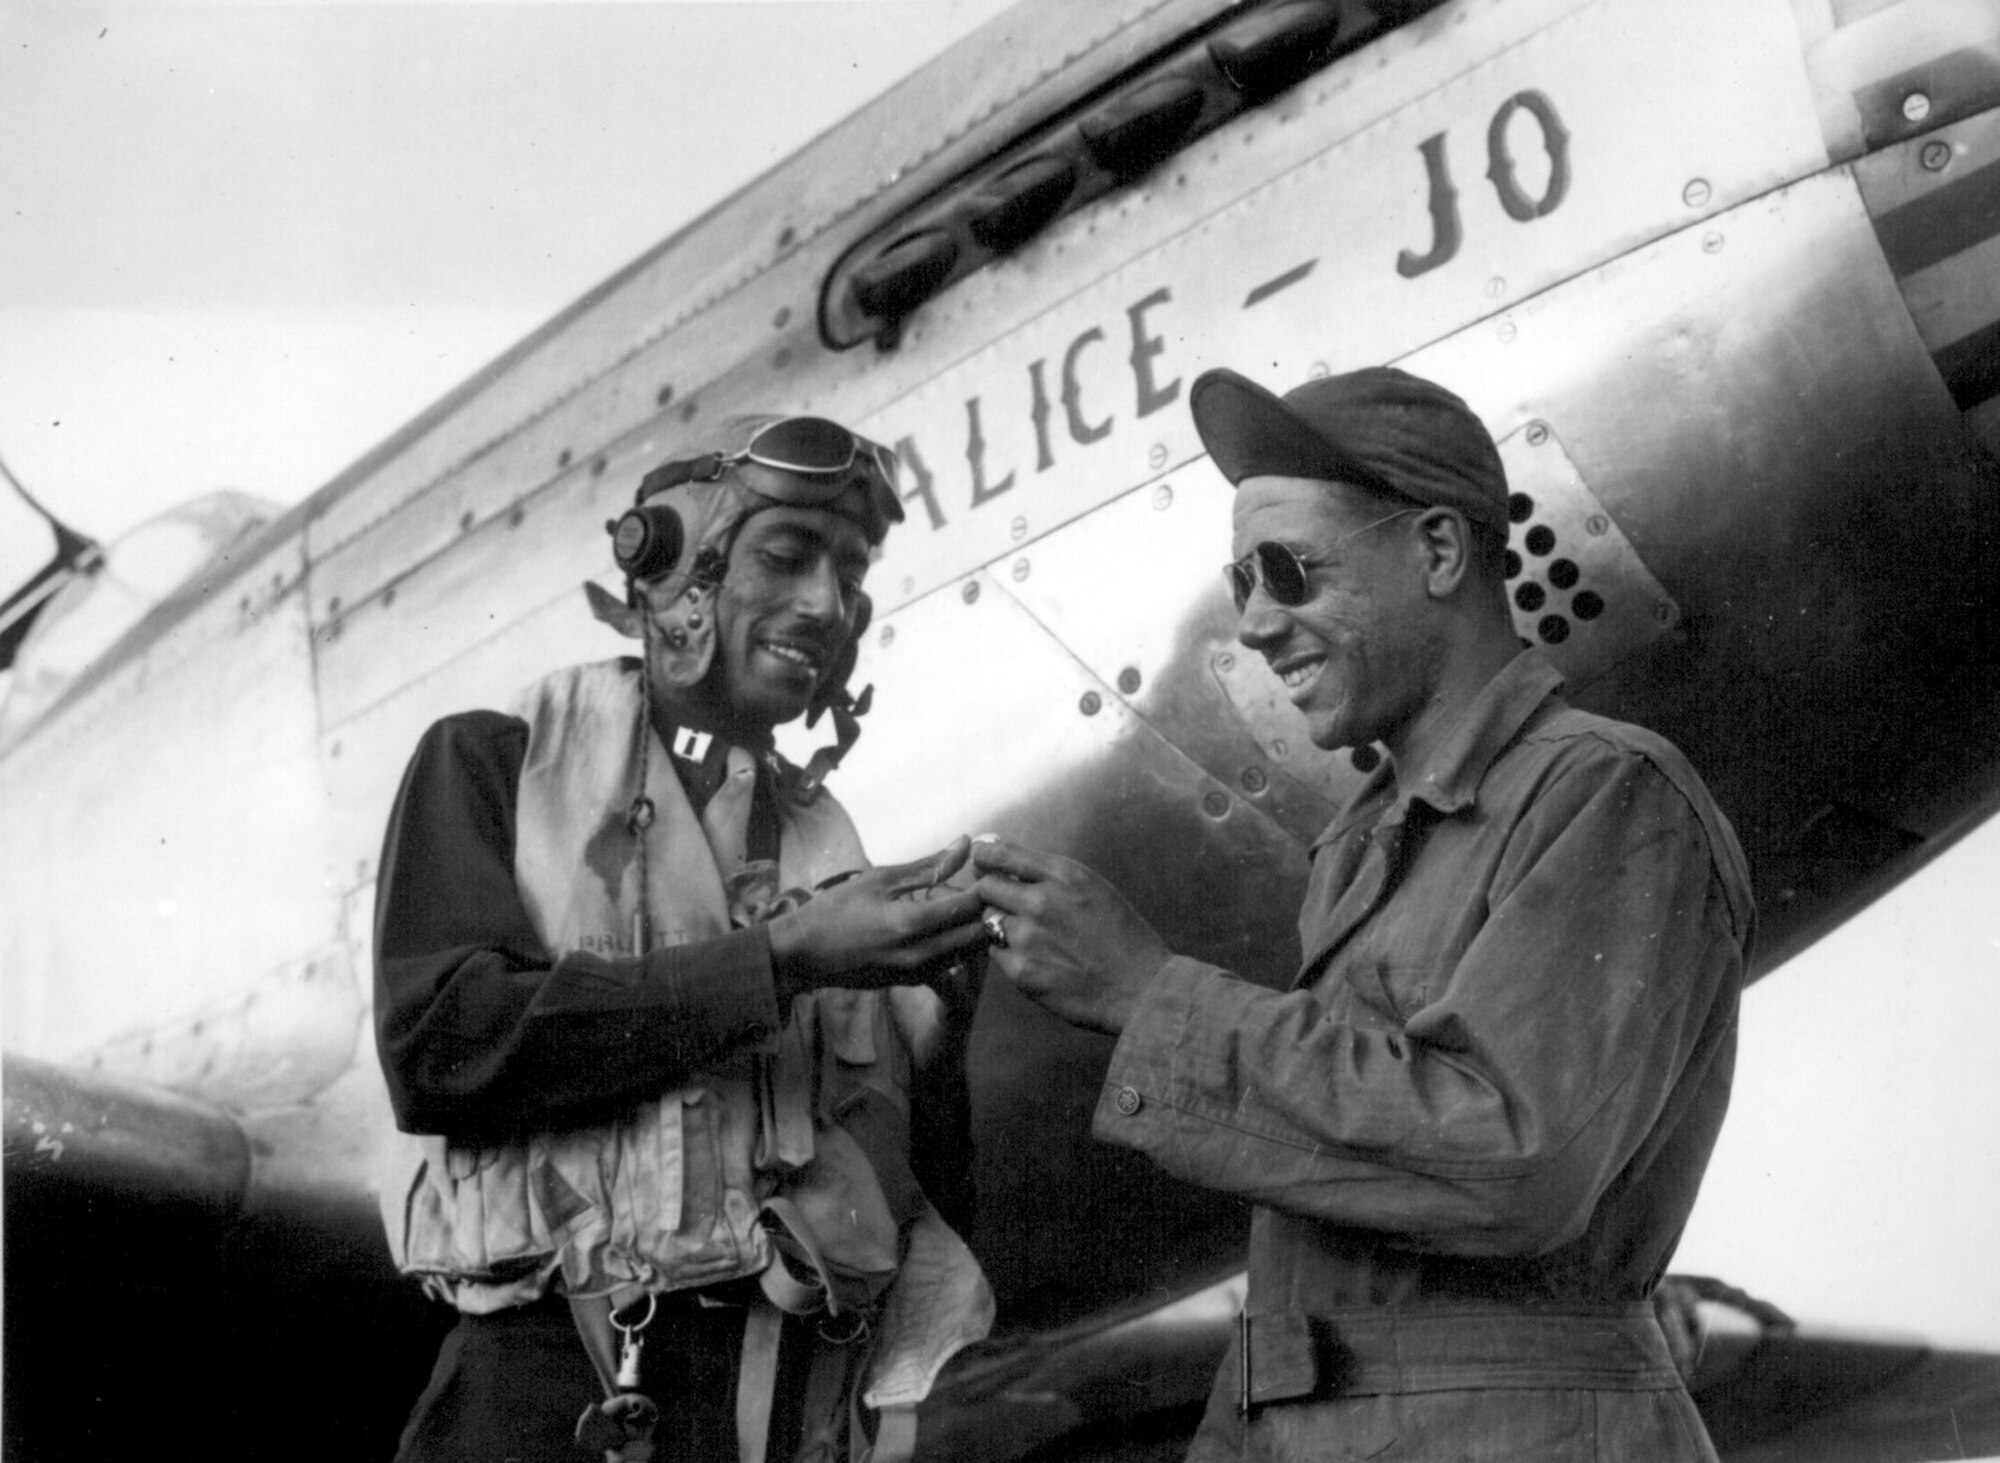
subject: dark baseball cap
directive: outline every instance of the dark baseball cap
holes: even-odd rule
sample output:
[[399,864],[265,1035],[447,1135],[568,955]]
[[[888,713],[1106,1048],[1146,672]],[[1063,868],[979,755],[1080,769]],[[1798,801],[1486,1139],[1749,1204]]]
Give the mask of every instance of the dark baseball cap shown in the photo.
[[1280,397],[1230,369],[1212,369],[1197,376],[1190,390],[1190,407],[1197,430],[1213,461],[1232,484],[1260,474],[1346,482],[1431,505],[1453,508],[1505,536],[1508,529],[1508,490],[1504,468],[1490,433],[1460,397],[1433,382],[1392,367],[1371,367],[1309,381]]

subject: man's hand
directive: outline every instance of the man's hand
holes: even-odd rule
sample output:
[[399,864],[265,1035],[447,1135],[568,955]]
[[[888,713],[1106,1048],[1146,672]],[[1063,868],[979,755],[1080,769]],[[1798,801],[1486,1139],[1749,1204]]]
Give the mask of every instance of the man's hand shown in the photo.
[[781,1008],[797,993],[824,987],[869,988],[925,983],[943,976],[954,961],[982,949],[986,936],[978,921],[983,905],[975,894],[959,891],[943,883],[965,863],[964,839],[937,854],[906,864],[868,869],[819,892],[801,906],[767,924]]
[[1025,994],[1075,1026],[1115,1035],[1122,1032],[1136,1003],[1173,952],[1112,886],[1083,864],[1003,841],[983,839],[972,846],[972,864],[980,874],[973,891],[998,918],[1007,943],[993,950],[988,959]]
[[[982,926],[979,940],[944,968],[927,975],[925,982],[943,1003],[941,1029],[944,1045],[962,1049],[977,1011],[987,966],[987,938]],[[907,892],[900,897],[921,901],[949,899],[969,892],[973,876],[968,864],[972,839],[962,835],[934,858],[927,885]]]

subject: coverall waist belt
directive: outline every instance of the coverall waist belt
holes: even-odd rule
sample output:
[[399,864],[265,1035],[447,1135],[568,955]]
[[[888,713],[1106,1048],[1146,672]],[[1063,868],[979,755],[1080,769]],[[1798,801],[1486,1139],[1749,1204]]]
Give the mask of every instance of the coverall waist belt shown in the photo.
[[1474,1389],[1566,1389],[1645,1391],[1678,1388],[1682,1382],[1650,1304],[1578,1310],[1473,1306],[1370,1307],[1311,1313],[1297,1309],[1255,1312],[1242,1317],[1232,1361],[1253,1405],[1304,1399]]

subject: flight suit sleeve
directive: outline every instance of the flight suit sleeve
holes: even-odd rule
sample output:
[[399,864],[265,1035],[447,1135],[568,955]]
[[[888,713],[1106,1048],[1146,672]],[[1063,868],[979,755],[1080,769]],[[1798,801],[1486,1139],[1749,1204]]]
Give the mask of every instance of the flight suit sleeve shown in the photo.
[[[1338,977],[1289,992],[1270,991],[1188,958],[1171,959],[1121,1035],[1094,1120],[1100,1138],[1145,1152],[1174,1175],[1302,1216],[1386,1232],[1419,1249],[1466,1256],[1545,1253],[1582,1233],[1599,1198],[1649,1132],[1721,1000],[1734,1004],[1744,943],[1700,820],[1676,785],[1641,756],[1592,760],[1558,775],[1513,830],[1490,888],[1429,891],[1432,897],[1488,899],[1489,914],[1440,989],[1400,1024],[1338,1019]],[[1384,906],[1376,917],[1424,918],[1424,897]]]
[[519,894],[512,865],[517,780],[526,745],[527,726],[515,718],[481,711],[445,719],[427,731],[409,764],[389,821],[377,890],[375,984],[377,1049],[398,1121],[405,1130],[464,1138],[598,1119],[637,1098],[670,1089],[731,1045],[763,1038],[779,1026],[767,933],[759,926],[633,958],[603,958],[579,951],[553,960],[533,928]]

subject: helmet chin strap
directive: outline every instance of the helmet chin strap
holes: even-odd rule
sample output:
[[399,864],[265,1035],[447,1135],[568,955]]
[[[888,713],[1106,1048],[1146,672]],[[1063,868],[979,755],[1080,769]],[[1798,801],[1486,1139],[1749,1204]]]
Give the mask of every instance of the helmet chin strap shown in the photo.
[[650,949],[652,936],[648,860],[648,831],[654,820],[656,810],[647,792],[651,757],[650,752],[655,739],[652,726],[652,630],[647,617],[642,633],[641,678],[641,702],[635,730],[637,741],[637,782],[627,815],[627,830],[634,841],[638,889],[633,921],[633,952],[636,957],[645,955]]
[[[856,698],[843,691],[824,707],[832,716],[836,740],[813,753],[800,779],[798,791],[802,800],[811,801],[821,791],[826,777],[839,765],[858,739],[860,732],[858,718],[867,713],[872,702],[872,683]],[[818,719],[815,712],[808,720],[808,728]]]
[[[771,749],[770,729],[749,733],[728,712],[726,703],[718,709],[715,695],[704,689],[727,674],[715,657],[700,678],[688,684],[669,678],[662,680],[655,657],[669,652],[662,646],[677,648],[672,630],[663,632],[648,615],[641,620],[643,650],[644,692],[648,720],[664,744],[677,745],[681,733],[697,733],[704,739],[712,737],[760,754]],[[659,725],[655,713],[664,718],[666,725]]]
[[[826,779],[839,765],[858,740],[861,729],[858,719],[871,709],[873,690],[871,684],[857,696],[842,688],[808,710],[805,720],[808,730],[815,726],[823,714],[831,714],[834,740],[814,751],[793,787],[794,796],[809,803],[821,793]],[[642,802],[651,808],[644,795],[646,761],[650,751],[658,682],[654,663],[662,634],[635,588],[628,580],[628,602],[641,610],[638,616],[642,648],[642,699],[640,785],[634,800],[632,817],[637,820]],[[686,690],[692,691],[716,675],[728,675],[719,655],[712,659],[705,675]],[[750,745],[749,750],[769,751],[769,731]],[[718,733],[733,743],[737,739],[727,733]],[[719,588],[720,575],[708,588]],[[858,636],[862,629],[858,624],[853,633]]]

